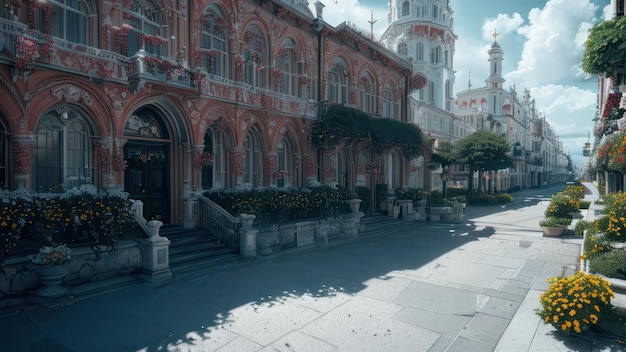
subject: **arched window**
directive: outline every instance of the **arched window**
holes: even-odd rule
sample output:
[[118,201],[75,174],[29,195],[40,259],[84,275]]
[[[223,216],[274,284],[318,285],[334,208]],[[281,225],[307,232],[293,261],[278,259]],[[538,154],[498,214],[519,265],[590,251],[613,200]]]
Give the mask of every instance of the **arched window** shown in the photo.
[[403,42],[402,42],[398,44],[398,51],[399,55],[405,56],[409,55],[407,54],[408,50],[407,47],[407,43]]
[[347,188],[348,184],[348,179],[346,162],[346,158],[343,152],[340,152],[334,155],[334,160],[331,160],[335,169],[335,181],[338,185],[342,187]]
[[36,131],[36,142],[33,153],[34,169],[34,180],[33,189],[37,192],[58,192],[85,184],[92,184],[92,166],[89,133],[83,120],[74,111],[64,111],[60,116],[55,112],[51,112],[44,116]]
[[367,77],[362,77],[359,81],[357,86],[357,90],[359,94],[359,105],[361,110],[367,113],[377,114],[376,97],[376,90],[374,85]]
[[438,47],[433,48],[431,52],[431,63],[435,64],[441,62],[441,47],[437,46]]
[[258,187],[262,186],[263,179],[262,178],[262,147],[260,133],[256,127],[252,127],[245,136],[244,147],[245,152],[244,157],[244,183],[249,184],[253,187]]
[[433,81],[429,81],[428,85],[429,93],[428,100],[429,102],[434,103],[435,101],[435,90],[434,83]]
[[348,84],[347,75],[347,71],[341,63],[337,63],[329,70],[328,77],[328,98],[329,102],[337,104],[342,104],[346,103],[347,99],[347,90]]
[[446,111],[451,111],[451,107],[452,89],[452,84],[451,80],[447,79],[445,83],[445,87],[446,103],[445,101],[446,107]]
[[432,16],[435,20],[439,19],[439,10],[438,5],[434,4],[433,7],[433,12]]
[[382,100],[383,106],[383,115],[382,117],[390,118],[394,118],[396,117],[395,110],[396,112],[394,98],[391,88],[386,88],[383,92]]
[[294,52],[295,44],[292,39],[288,39],[285,48],[280,56],[279,67],[281,74],[280,91],[285,94],[298,96],[297,87],[297,70],[296,57]]
[[227,77],[228,67],[227,52],[228,54],[227,41],[228,35],[227,28],[222,15],[219,9],[210,9],[207,13],[203,15],[202,36],[201,49],[203,56],[203,65],[209,74],[211,74],[222,77]]
[[447,48],[444,52],[444,63],[447,67],[449,63],[449,54]]
[[[92,32],[90,26],[90,18],[96,18],[96,14],[92,13],[90,4],[85,1],[69,0],[50,0],[48,4],[52,7],[40,6],[34,7],[34,11],[35,29],[52,36],[58,38],[74,43],[86,45],[91,44],[89,39]],[[50,29],[45,27],[50,25]]]
[[213,157],[213,163],[209,166],[203,166],[202,171],[202,189],[221,188],[224,186],[225,175],[224,168],[225,163],[224,158],[225,153],[224,150],[223,135],[218,132],[212,132],[210,129],[205,132],[203,153],[210,153]]
[[267,71],[264,66],[266,62],[266,54],[265,41],[261,32],[258,27],[253,25],[246,31],[245,38],[245,83],[257,87],[264,87],[266,82],[265,76]]
[[419,61],[424,61],[424,46],[422,43],[418,43],[416,47],[416,60]]
[[402,8],[401,17],[409,16],[409,3],[408,1],[404,1],[402,4]]
[[126,21],[131,27],[128,33],[127,40],[127,51],[129,55],[134,55],[142,46],[146,52],[157,56],[165,56],[165,45],[167,42],[167,35],[162,26],[163,22],[162,13],[158,7],[149,0],[132,0],[130,8],[125,15],[129,17]]
[[0,189],[6,189],[10,188],[8,173],[8,162],[9,158],[8,137],[7,132],[4,126],[0,122]]
[[385,181],[388,185],[388,189],[392,190],[400,187],[400,164],[398,155],[394,152],[389,152],[386,159],[385,176]]

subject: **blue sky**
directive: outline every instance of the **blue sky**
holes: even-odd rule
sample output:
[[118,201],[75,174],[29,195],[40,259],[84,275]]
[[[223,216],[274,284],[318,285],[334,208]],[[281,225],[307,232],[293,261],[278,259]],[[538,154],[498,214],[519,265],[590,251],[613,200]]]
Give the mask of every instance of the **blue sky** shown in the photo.
[[[497,39],[504,52],[503,70],[508,86],[515,87],[520,97],[525,89],[529,89],[537,104],[538,109],[552,125],[576,166],[581,167],[587,158],[582,157],[582,146],[592,133],[597,103],[597,77],[585,74],[580,68],[581,60],[588,31],[598,21],[612,17],[609,0],[449,0],[454,11],[454,31],[457,36],[454,60],[456,74],[455,91],[466,90],[471,76],[472,87],[482,87],[488,74],[488,49],[492,43],[494,28],[499,33]],[[335,26],[346,21],[368,32],[373,11],[375,38],[379,38],[388,26],[388,6],[386,0],[321,0],[324,4],[324,21]],[[308,0],[314,13],[313,0]]]

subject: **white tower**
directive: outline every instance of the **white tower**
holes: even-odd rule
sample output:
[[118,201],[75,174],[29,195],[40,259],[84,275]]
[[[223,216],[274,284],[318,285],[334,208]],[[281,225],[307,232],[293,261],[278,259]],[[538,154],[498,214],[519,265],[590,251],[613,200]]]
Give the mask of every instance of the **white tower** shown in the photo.
[[452,112],[454,103],[453,90],[455,78],[453,64],[456,36],[453,32],[453,13],[448,0],[390,0],[389,26],[382,36],[381,41],[385,47],[396,52],[401,56],[408,58],[412,61],[414,74],[421,73],[425,74],[428,82],[426,86],[415,93],[414,98],[421,102],[429,103],[442,110]]

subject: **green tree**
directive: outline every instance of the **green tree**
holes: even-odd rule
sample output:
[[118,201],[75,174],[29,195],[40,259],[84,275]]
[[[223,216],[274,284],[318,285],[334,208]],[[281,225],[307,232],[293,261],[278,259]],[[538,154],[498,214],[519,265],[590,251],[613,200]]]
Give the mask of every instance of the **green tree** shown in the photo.
[[591,29],[585,45],[582,61],[582,68],[586,73],[602,75],[608,77],[617,78],[618,69],[623,70],[626,66],[626,16],[620,16],[607,21],[603,21],[596,24]]
[[[495,133],[483,130],[480,130],[458,141],[455,145],[456,154],[458,157],[458,161],[468,165],[470,169],[469,168],[468,192],[471,192],[473,188],[473,174],[476,170],[481,173],[485,171],[493,171],[508,168],[513,165],[511,157],[507,154],[511,152],[511,145],[505,138]],[[479,183],[478,191],[482,191],[481,182],[482,177],[478,177]]]
[[442,168],[448,166],[458,159],[457,153],[453,143],[446,142],[441,142],[431,155],[431,161],[437,163],[441,164]]

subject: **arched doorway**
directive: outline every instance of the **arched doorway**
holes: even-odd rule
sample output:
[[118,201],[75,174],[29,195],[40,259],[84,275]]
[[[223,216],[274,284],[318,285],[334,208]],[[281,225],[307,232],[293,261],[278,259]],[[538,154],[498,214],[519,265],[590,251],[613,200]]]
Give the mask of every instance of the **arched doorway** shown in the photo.
[[124,157],[127,165],[124,175],[124,190],[129,193],[129,198],[142,201],[144,208],[144,217],[148,220],[159,220],[165,223],[170,223],[171,216],[170,211],[170,139],[169,134],[157,112],[148,106],[136,111],[129,119],[124,131],[124,135],[128,140],[124,147]]

